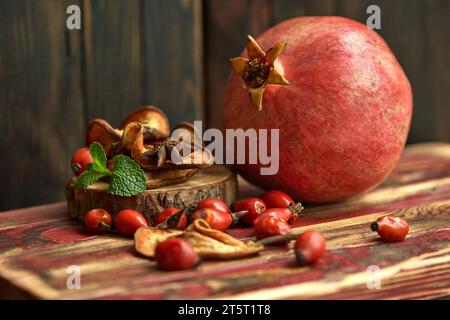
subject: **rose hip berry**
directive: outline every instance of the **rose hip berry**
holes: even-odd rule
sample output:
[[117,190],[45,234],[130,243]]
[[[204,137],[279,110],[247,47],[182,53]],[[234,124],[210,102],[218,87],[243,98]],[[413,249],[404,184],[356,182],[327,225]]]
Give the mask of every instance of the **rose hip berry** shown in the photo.
[[147,221],[144,216],[135,210],[131,210],[125,209],[118,212],[114,219],[115,229],[121,234],[129,237],[133,236],[136,230],[141,227],[147,227],[148,225]]
[[260,214],[266,210],[265,204],[262,200],[258,198],[253,197],[251,198],[244,199],[234,202],[233,207],[234,211],[248,211],[245,215],[241,217],[239,221],[240,221],[246,224],[253,224],[254,220],[259,217]]
[[85,147],[78,149],[73,155],[71,161],[71,166],[73,173],[77,176],[81,175],[83,172],[87,170],[87,165],[93,163],[93,159],[90,153],[89,148]]
[[197,219],[201,219],[205,220],[212,229],[223,231],[229,228],[233,222],[233,217],[231,213],[226,212],[222,211],[212,208],[200,208],[194,212],[191,216],[191,222]]
[[287,194],[281,191],[277,190],[272,190],[265,192],[261,197],[261,198],[264,202],[267,208],[287,208],[295,203],[293,199]]
[[191,269],[195,267],[200,263],[200,259],[198,255],[194,250],[192,246],[187,242],[181,239],[177,238],[172,238],[162,242],[157,245],[155,249],[155,253],[154,257],[159,269],[171,271]]
[[321,257],[325,250],[325,241],[322,235],[317,231],[311,230],[303,233],[299,235],[295,243],[294,250],[297,260],[300,265],[308,265],[313,264]]
[[[156,222],[158,226],[162,224],[167,221],[168,226],[167,227],[171,228],[175,228],[180,230],[184,230],[186,228],[187,224],[187,218],[185,213],[182,209],[176,208],[166,208],[157,215],[157,220]],[[173,218],[175,214],[180,214],[178,218],[178,219],[173,220],[174,225],[172,227],[172,220],[168,220],[168,219]]]
[[303,207],[301,203],[299,201],[299,203],[292,205],[287,206],[289,207],[283,208],[269,208],[264,211],[260,215],[254,222],[256,223],[257,220],[270,216],[274,217],[278,217],[286,222],[293,221],[297,221],[298,217],[304,208]]
[[112,219],[110,214],[106,210],[98,208],[100,209],[93,209],[87,212],[84,218],[84,224],[85,230],[91,233],[98,234],[102,234],[107,232],[111,229],[112,223]]
[[384,242],[393,242],[400,241],[404,240],[409,231],[409,226],[407,222],[402,218],[396,215],[390,215],[384,216],[379,218],[371,224],[371,230],[376,231]]
[[223,201],[219,199],[208,198],[208,199],[201,200],[197,205],[196,210],[198,210],[204,208],[211,208],[220,211],[228,213],[231,213],[231,211],[227,204]]
[[[274,236],[278,236],[285,235],[291,233],[291,228],[288,223],[281,219],[277,217],[268,216],[263,218],[258,218],[255,223],[254,230],[255,235],[257,239],[262,239]],[[282,241],[274,244],[281,244],[285,242]]]

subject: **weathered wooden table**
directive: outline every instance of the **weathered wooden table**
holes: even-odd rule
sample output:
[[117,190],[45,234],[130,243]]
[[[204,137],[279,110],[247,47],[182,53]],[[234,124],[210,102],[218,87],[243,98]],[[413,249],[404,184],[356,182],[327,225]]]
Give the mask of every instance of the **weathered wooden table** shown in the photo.
[[[313,228],[321,231],[327,239],[327,253],[315,267],[296,267],[290,248],[271,247],[258,256],[246,259],[223,262],[206,262],[194,271],[163,272],[156,269],[154,262],[139,256],[133,251],[133,241],[112,235],[94,237],[85,235],[78,223],[67,218],[65,203],[61,203],[0,213],[0,294],[1,298],[16,297],[70,299],[181,299],[185,298],[198,299],[211,298],[256,299],[312,298],[327,299],[400,299],[450,297],[450,145],[437,143],[411,146],[405,152],[396,169],[382,186],[370,193],[343,203],[331,205],[308,206],[295,226],[295,232]],[[404,242],[391,244],[379,242],[376,234],[370,231],[370,222],[388,212],[395,212],[405,216],[410,223],[410,234]],[[72,265],[80,266],[82,289],[67,289],[68,268]],[[252,229],[239,227],[229,232],[240,238],[252,237]],[[258,194],[259,190],[243,185],[241,195]]]

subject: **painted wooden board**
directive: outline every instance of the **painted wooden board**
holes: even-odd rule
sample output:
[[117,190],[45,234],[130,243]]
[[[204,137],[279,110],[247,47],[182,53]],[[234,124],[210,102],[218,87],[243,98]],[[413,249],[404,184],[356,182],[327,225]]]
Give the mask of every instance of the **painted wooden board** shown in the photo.
[[[310,267],[296,267],[290,247],[270,247],[258,256],[240,260],[203,263],[196,271],[164,272],[156,269],[154,262],[138,256],[133,250],[133,241],[113,235],[95,237],[84,234],[78,223],[67,219],[66,205],[62,203],[0,213],[0,296],[66,299],[182,299],[186,298],[199,299],[211,298],[224,299],[409,299],[413,298],[426,299],[450,296],[450,144],[424,144],[408,147],[395,170],[382,186],[367,194],[339,204],[308,206],[293,230],[298,233],[308,229],[320,229],[327,241],[327,252],[317,265]],[[369,227],[370,221],[389,212],[395,212],[405,217],[410,223],[410,233],[405,241],[392,244],[381,243]],[[67,268],[71,265],[78,265],[81,271],[81,290],[71,290],[66,288]],[[230,233],[240,238],[252,238],[251,228],[230,229]],[[372,273],[366,269],[379,267],[380,289],[368,289],[367,283],[377,286]],[[261,191],[241,183],[241,193],[256,195]]]

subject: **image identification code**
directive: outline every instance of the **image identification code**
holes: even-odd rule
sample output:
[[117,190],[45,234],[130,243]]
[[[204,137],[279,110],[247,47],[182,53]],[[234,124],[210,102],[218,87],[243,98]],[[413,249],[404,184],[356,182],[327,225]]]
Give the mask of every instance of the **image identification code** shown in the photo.
[[260,304],[256,305],[246,304],[225,304],[220,307],[204,306],[190,306],[187,304],[178,308],[178,315],[202,315],[207,318],[214,314],[231,315],[271,315],[270,305]]

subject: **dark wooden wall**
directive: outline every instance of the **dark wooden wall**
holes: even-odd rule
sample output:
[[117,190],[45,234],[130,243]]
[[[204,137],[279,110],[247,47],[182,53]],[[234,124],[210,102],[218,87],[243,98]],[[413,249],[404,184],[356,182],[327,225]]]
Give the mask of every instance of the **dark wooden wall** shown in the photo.
[[[125,115],[138,106],[151,103],[159,106],[166,112],[173,123],[183,120],[202,119],[203,113],[202,25],[202,4],[200,0],[182,0],[178,1],[154,0],[0,0],[0,109],[0,149],[3,155],[0,161],[1,182],[0,187],[0,210],[60,200],[64,199],[64,186],[70,175],[69,161],[73,151],[83,145],[86,125],[93,117],[102,117],[118,126]],[[66,27],[66,7],[71,4],[79,4],[82,9],[82,31],[69,31]]]
[[[442,0],[203,0],[0,0],[0,146],[3,156],[0,160],[0,210],[60,200],[64,199],[64,185],[70,174],[68,162],[72,152],[83,144],[84,132],[89,119],[100,116],[117,125],[127,112],[140,105],[152,103],[159,106],[166,112],[173,123],[183,120],[206,119],[210,127],[221,127],[222,103],[224,89],[229,73],[228,59],[239,54],[245,43],[245,34],[256,35],[279,21],[299,15],[341,15],[365,22],[367,5],[378,4],[382,11],[382,34],[402,64],[414,87],[415,109],[409,142],[440,140],[450,142],[450,66],[448,62],[450,22],[450,1]],[[82,9],[82,31],[68,31],[65,27],[66,9],[69,4],[79,4]]]

